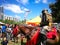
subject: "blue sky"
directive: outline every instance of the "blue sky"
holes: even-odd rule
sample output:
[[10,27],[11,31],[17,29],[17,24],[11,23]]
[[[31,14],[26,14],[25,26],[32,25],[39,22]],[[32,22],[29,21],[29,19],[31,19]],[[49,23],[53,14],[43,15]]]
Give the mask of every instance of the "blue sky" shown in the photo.
[[3,5],[4,7],[4,14],[10,16],[15,17],[21,20],[25,19],[24,18],[24,17],[29,20],[30,19],[35,18],[35,17],[40,15],[42,10],[44,9],[48,9],[49,12],[51,12],[49,8],[49,3],[54,3],[56,1],[54,0],[0,0],[0,5]]

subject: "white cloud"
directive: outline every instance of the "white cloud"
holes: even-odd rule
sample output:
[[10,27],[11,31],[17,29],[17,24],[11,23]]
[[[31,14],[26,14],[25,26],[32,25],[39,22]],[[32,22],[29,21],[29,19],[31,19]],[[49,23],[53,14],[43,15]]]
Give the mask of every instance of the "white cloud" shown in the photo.
[[24,5],[29,3],[29,0],[15,0],[18,2],[24,4]]
[[24,11],[29,11],[29,9],[25,8],[24,7]]
[[35,0],[35,3],[39,3],[41,1],[39,0]]
[[44,0],[41,2],[46,3],[47,3],[47,0]]
[[15,15],[15,18],[20,19],[21,17],[17,15]]
[[22,11],[20,7],[20,6],[13,4],[6,4],[4,7],[4,9],[9,10],[15,13],[24,13],[23,9]]

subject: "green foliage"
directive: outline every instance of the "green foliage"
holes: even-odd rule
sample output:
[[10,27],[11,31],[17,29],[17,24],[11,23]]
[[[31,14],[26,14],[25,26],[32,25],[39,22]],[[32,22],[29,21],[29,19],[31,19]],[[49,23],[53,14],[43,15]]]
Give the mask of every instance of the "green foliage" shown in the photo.
[[8,19],[4,20],[0,20],[2,22],[6,24],[6,23],[11,24],[25,24],[25,20],[22,20],[18,22],[11,20],[6,20]]
[[14,22],[11,20],[6,20],[8,19],[4,20],[4,23],[12,24]]
[[0,22],[3,22],[3,20],[0,20]]
[[23,22],[21,21],[17,22],[12,20],[6,20],[8,19],[4,20],[0,20],[2,22],[6,24],[6,23],[11,24],[21,24]]
[[60,22],[60,0],[56,0],[56,2],[55,3],[51,3],[49,6],[49,8],[50,8],[52,12],[53,22]]

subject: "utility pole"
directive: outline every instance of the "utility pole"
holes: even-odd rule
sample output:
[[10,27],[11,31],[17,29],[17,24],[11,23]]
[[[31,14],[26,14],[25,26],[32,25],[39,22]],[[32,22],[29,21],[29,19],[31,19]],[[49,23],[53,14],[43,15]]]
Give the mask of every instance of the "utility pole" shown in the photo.
[[25,23],[26,25],[26,19],[30,11],[28,11],[30,10],[26,11],[24,18]]

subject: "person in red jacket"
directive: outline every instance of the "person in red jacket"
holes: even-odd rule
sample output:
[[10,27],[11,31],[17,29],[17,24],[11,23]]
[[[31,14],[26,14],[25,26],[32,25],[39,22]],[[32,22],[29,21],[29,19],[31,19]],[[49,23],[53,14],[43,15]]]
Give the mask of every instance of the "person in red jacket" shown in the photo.
[[18,36],[18,32],[19,28],[18,30],[18,25],[15,24],[13,28],[13,32],[12,32],[14,40],[15,43],[15,41],[18,42],[18,39],[17,34]]

